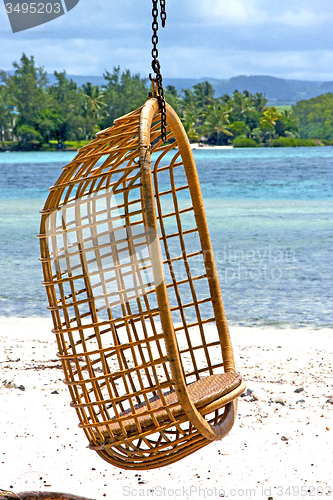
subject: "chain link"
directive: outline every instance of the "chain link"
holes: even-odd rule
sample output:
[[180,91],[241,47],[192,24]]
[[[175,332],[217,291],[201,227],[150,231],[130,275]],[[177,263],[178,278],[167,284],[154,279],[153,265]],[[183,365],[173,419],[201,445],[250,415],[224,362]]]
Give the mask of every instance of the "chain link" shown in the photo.
[[161,17],[162,25],[163,29],[165,27],[166,15],[166,1],[164,0],[160,0],[161,12]]
[[[160,69],[160,63],[158,59],[158,50],[157,46],[158,42],[158,0],[152,0],[153,4],[152,13],[153,18],[152,27],[153,32],[152,39],[152,46],[153,44],[152,55],[153,59],[152,64],[152,68],[156,76],[155,79],[157,86],[157,95],[161,116],[161,135],[163,143],[166,139],[166,107],[164,95],[164,91],[162,81],[162,77]],[[166,26],[165,25],[166,17],[166,11],[165,0],[159,0],[161,7],[161,15],[162,27]],[[153,80],[151,76],[150,74],[150,79]]]

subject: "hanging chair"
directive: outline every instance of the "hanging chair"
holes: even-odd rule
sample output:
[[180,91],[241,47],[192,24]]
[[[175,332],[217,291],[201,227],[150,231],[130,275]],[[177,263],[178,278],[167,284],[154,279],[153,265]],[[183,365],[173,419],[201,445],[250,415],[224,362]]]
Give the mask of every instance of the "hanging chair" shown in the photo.
[[173,463],[228,433],[235,422],[238,397],[246,388],[240,375],[235,372],[234,359],[195,165],[188,139],[179,118],[170,106],[166,104],[167,142],[161,140],[158,98],[152,97],[139,109],[116,120],[114,126],[99,132],[94,140],[80,150],[52,187],[42,213],[40,240],[44,280],[65,379],[81,426],[90,442],[89,447],[113,465],[127,469],[151,469]]

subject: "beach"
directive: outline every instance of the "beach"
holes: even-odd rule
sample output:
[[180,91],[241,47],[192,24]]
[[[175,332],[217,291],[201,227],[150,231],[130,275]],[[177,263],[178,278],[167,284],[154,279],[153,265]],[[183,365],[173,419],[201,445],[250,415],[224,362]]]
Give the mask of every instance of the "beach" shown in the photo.
[[333,331],[329,329],[277,329],[265,327],[230,326],[235,355],[237,371],[242,374],[247,386],[247,395],[239,398],[238,417],[232,430],[224,440],[214,442],[180,462],[163,468],[140,472],[119,469],[105,462],[94,452],[88,449],[84,433],[79,428],[75,411],[69,406],[70,400],[69,392],[62,381],[63,375],[60,362],[57,358],[57,347],[51,329],[51,321],[47,318],[25,318],[1,317],[0,321],[1,337],[0,374],[1,408],[0,417],[2,432],[1,442],[0,489],[17,493],[25,491],[58,491],[100,500],[104,498],[160,497],[190,499],[227,497],[232,498],[330,498],[333,494],[333,420]]
[[48,190],[74,155],[69,152],[13,153],[1,155],[0,167],[3,181],[0,187],[0,276],[0,422],[2,429],[0,441],[0,489],[16,493],[27,491],[63,492],[96,500],[130,498],[178,498],[199,500],[203,498],[287,499],[332,498],[333,480],[332,466],[333,452],[333,348],[331,243],[332,239],[332,148],[266,148],[217,150],[204,147],[194,151],[225,308],[234,348],[237,371],[242,374],[247,386],[244,396],[239,398],[238,415],[234,427],[224,440],[214,442],[192,455],[170,466],[143,472],[121,470],[107,463],[87,447],[88,443],[70,403],[70,393],[65,385],[49,314],[41,269],[38,238],[40,219],[39,211],[44,205]]
[[206,150],[217,150],[233,149],[233,145],[220,145],[222,146],[216,145],[211,145],[200,143],[191,143],[191,149],[195,150],[199,149]]

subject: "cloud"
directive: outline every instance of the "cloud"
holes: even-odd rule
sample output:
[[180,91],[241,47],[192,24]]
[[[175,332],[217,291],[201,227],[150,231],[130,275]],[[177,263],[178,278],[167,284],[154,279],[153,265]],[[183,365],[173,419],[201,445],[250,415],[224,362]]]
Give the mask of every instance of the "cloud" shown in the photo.
[[301,26],[309,28],[318,25],[332,23],[333,17],[333,12],[331,0],[317,0],[315,3],[308,0],[283,0],[278,1],[256,0],[207,0],[199,2],[198,11],[201,17],[206,24],[217,26],[223,26],[228,25],[236,26],[241,25],[252,26],[265,25],[266,23],[297,27]]
[[[269,0],[181,0],[167,0],[167,27],[159,32],[159,49],[163,75],[170,77],[210,77],[226,78],[240,74],[267,74],[288,78],[303,78],[315,80],[333,80],[332,62],[333,39],[331,35],[333,23],[332,0]],[[19,60],[23,52],[34,56],[38,65],[44,65],[48,72],[66,69],[68,74],[101,75],[105,69],[111,70],[118,65],[147,77],[151,69],[151,1],[124,0],[120,2],[96,0],[80,0],[79,4],[67,14],[51,22],[36,28],[15,34],[11,33],[5,10],[0,8],[0,43],[1,47],[0,68],[11,69],[13,60]]]
[[265,18],[265,11],[259,11],[256,0],[233,0],[232,2],[228,1],[212,0],[205,0],[205,2],[200,2],[199,11],[202,19],[206,24],[213,25],[236,25],[253,25],[260,24]]
[[[327,81],[332,78],[333,56],[333,51],[311,51],[307,52],[295,51],[286,51],[275,52],[273,57],[267,57],[267,52],[240,50],[207,50],[196,51],[195,59],[189,49],[181,49],[177,58],[173,58],[168,54],[161,59],[164,66],[170,68],[167,76],[176,77],[181,74],[189,78],[201,77],[228,78],[237,75],[272,75],[277,77],[293,79]],[[196,70],[192,71],[194,66]]]

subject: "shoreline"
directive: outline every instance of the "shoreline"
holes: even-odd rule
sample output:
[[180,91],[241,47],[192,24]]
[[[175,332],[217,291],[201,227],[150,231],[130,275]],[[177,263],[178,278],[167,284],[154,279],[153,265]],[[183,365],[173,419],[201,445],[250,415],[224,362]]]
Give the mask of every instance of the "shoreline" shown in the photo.
[[196,150],[206,150],[217,149],[215,150],[222,149],[234,149],[234,146],[232,145],[215,146],[207,145],[199,145],[199,143],[190,143],[191,149]]
[[[333,327],[296,326],[260,325],[246,326],[234,324],[228,321],[228,325],[230,332],[232,341],[244,339],[248,336],[251,339],[259,343],[266,339],[267,345],[275,344],[276,340],[272,340],[268,341],[269,338],[273,339],[274,333],[285,342],[289,345],[293,345],[302,337],[312,345],[319,341],[323,347],[327,347],[323,336],[332,336],[332,350],[333,348]],[[5,337],[2,333],[6,332],[10,338],[21,340],[24,338],[52,341],[53,335],[52,331],[53,325],[51,317],[43,316],[29,316],[25,317],[13,316],[0,316],[0,337]],[[272,333],[270,337],[266,336],[268,332]],[[290,337],[292,332],[295,337]]]
[[251,500],[258,498],[289,498],[287,487],[293,487],[298,499],[308,499],[308,488],[319,498],[321,487],[327,494],[330,486],[333,494],[332,476],[333,440],[333,329],[314,330],[309,328],[287,329],[230,326],[237,369],[243,376],[250,394],[239,399],[238,416],[234,427],[225,439],[210,444],[194,454],[168,467],[139,472],[119,469],[105,462],[94,452],[87,449],[88,442],[78,424],[75,411],[69,407],[70,398],[56,354],[57,348],[54,336],[51,332],[52,323],[50,318],[0,318],[0,374],[0,390],[2,405],[0,420],[3,431],[0,467],[0,488],[18,493],[22,491],[53,491],[64,492],[100,500],[107,498],[161,497],[191,499],[229,497],[241,497]]
[[[197,143],[190,143],[191,149],[196,150],[207,150],[248,149],[276,149],[281,147],[284,148],[314,147],[332,147],[332,144],[326,144],[322,143],[318,144],[298,145],[299,144],[287,145],[276,145],[262,144],[255,146],[244,146],[224,145],[221,146],[217,145],[202,145],[202,146]],[[78,148],[70,147],[59,149],[54,148],[26,149],[10,149],[12,148],[6,149],[0,146],[0,153],[21,153],[30,152],[34,153],[43,152],[59,153],[64,152],[71,152],[76,153],[82,146]]]

